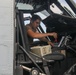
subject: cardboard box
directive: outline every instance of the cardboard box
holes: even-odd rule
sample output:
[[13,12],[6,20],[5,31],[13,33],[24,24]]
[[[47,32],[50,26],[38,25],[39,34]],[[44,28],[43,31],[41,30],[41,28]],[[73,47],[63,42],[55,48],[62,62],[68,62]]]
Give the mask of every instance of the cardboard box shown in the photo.
[[32,52],[40,56],[42,56],[52,53],[52,50],[50,45],[45,45],[47,46],[37,46],[31,47],[31,52]]

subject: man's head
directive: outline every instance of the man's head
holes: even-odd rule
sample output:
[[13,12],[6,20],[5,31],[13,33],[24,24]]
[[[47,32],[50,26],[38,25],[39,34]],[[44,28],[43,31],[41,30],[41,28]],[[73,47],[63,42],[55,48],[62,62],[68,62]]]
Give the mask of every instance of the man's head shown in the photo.
[[41,19],[38,15],[33,15],[30,21],[30,23],[35,27],[33,28],[37,28],[39,26]]

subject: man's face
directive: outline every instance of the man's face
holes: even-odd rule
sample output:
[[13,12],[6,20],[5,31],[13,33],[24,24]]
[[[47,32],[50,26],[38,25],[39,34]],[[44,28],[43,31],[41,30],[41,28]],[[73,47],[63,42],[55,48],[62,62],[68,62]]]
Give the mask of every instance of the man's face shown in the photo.
[[38,19],[34,21],[33,24],[34,28],[37,28],[40,24],[40,20]]

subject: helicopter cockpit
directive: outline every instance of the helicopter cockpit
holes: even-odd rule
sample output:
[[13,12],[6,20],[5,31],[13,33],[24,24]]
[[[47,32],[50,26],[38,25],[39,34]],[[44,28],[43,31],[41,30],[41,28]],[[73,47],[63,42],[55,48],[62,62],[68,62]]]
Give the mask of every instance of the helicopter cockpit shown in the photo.
[[[16,72],[17,70],[16,75],[25,75],[27,72],[27,75],[62,75],[66,75],[70,74],[71,75],[75,74],[75,71],[73,72],[72,70],[74,69],[75,70],[74,65],[76,63],[75,59],[76,59],[76,27],[76,5],[74,1],[68,0],[70,1],[65,0],[65,2],[70,6],[71,12],[65,5],[64,8],[61,2],[60,2],[61,0],[29,0],[16,0],[16,32],[16,42],[17,46],[16,57],[16,63],[17,67]],[[30,19],[33,14],[37,14],[38,15],[42,18],[42,22],[40,24],[38,28],[39,32],[43,33],[52,32],[57,32],[58,34],[58,38],[57,42],[53,43],[55,44],[53,48],[51,48],[49,49],[53,51],[51,53],[49,52],[47,53],[46,51],[50,50],[47,48],[50,46],[46,46],[45,55],[43,55],[44,51],[41,51],[43,49],[44,45],[39,46],[40,52],[42,52],[41,56],[37,51],[37,47],[33,47],[36,49],[31,52],[30,49],[31,49],[29,45],[26,31],[24,27],[24,26],[30,22]],[[54,42],[54,39],[51,37],[45,37],[53,42]],[[69,71],[68,69],[73,65],[73,69],[72,69]],[[38,39],[34,39],[35,42],[40,40],[38,40]],[[67,69],[68,71],[67,73]]]

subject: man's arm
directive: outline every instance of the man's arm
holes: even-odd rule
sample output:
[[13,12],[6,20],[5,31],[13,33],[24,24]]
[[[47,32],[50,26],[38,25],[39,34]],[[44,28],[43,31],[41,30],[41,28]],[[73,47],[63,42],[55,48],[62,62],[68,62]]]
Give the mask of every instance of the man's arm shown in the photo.
[[52,37],[57,38],[57,34],[55,33],[41,33],[33,32],[30,28],[27,32],[30,37],[35,38],[42,38],[48,36],[54,36]]

